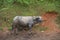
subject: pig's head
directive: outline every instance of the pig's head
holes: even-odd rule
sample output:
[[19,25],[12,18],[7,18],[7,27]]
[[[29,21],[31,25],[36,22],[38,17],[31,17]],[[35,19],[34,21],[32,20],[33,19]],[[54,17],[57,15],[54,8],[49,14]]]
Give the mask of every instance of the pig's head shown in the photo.
[[41,23],[43,20],[41,16],[38,16],[34,18],[34,22],[37,23]]

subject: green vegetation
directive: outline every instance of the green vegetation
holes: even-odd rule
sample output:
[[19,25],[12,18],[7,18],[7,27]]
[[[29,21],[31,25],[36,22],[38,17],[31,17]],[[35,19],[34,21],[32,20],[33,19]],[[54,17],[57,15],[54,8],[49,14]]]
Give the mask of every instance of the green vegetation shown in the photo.
[[56,22],[59,26],[58,27],[60,30],[60,13],[57,17]]
[[[20,15],[27,16],[27,15],[30,16],[36,15],[34,16],[38,15],[42,15],[42,13],[49,11],[55,11],[59,13],[60,13],[60,0],[0,0],[0,27],[11,27],[12,20],[14,16]],[[60,18],[59,19],[60,21]]]
[[0,30],[3,30],[2,26],[1,28],[0,26]]
[[38,25],[34,25],[36,26],[32,27],[40,31],[45,31],[49,28],[47,27],[45,27]]

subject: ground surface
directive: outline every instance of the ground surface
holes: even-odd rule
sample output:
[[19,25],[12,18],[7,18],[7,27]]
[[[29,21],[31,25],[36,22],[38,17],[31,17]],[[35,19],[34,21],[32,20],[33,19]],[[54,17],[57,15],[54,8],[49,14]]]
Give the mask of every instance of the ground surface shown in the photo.
[[49,13],[51,14],[47,13],[49,14],[44,14],[42,15],[43,19],[47,20],[41,24],[43,25],[40,26],[47,27],[48,27],[48,30],[47,30],[43,32],[38,31],[36,30],[32,30],[32,32],[30,34],[28,30],[28,32],[26,31],[19,32],[19,34],[17,35],[10,34],[10,32],[6,29],[8,28],[4,28],[4,32],[0,31],[0,40],[60,40],[60,29],[59,31],[58,26],[55,21],[55,20],[57,16],[57,14],[55,13]]
[[58,28],[58,25],[56,23],[56,19],[58,15],[56,12],[47,12],[46,14],[42,15],[43,19],[46,20],[46,21],[42,23],[43,28],[44,27],[48,27],[47,33],[48,32],[59,31],[60,31]]
[[18,35],[8,34],[8,32],[0,32],[0,40],[60,40],[60,32],[53,32],[49,33],[43,32],[31,32],[33,33],[26,32],[22,31],[24,32],[20,32]]

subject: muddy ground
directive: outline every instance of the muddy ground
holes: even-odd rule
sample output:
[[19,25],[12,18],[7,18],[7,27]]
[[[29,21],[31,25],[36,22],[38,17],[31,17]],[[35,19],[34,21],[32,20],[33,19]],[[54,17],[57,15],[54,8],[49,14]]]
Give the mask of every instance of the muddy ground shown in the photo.
[[27,32],[21,32],[18,34],[17,35],[11,34],[7,32],[0,32],[0,40],[60,40],[60,32],[51,32],[51,33],[39,32],[40,33],[34,32],[31,33]]

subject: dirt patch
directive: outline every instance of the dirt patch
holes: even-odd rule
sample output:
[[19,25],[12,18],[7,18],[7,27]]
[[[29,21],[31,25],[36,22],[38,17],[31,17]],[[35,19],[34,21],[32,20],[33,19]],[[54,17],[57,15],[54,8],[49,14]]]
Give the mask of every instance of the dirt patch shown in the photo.
[[42,23],[43,28],[44,27],[48,27],[48,30],[45,32],[48,32],[59,31],[57,27],[58,26],[55,21],[56,18],[58,14],[55,12],[47,12],[41,16],[44,18],[42,19],[46,20],[46,21]]
[[26,32],[22,31],[24,32],[21,32],[17,35],[13,35],[6,33],[6,34],[3,32],[0,33],[0,40],[60,40],[60,32],[53,32],[49,34],[48,34],[41,32],[39,34],[35,32],[36,33],[31,32],[33,33]]

